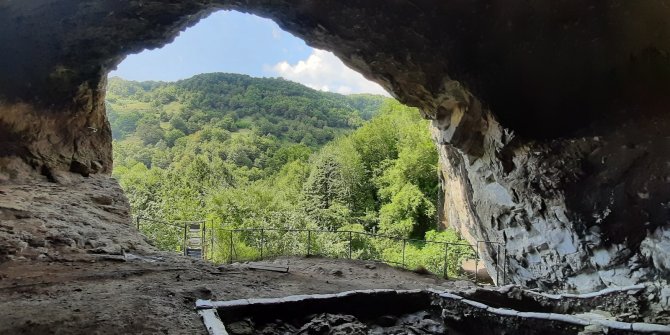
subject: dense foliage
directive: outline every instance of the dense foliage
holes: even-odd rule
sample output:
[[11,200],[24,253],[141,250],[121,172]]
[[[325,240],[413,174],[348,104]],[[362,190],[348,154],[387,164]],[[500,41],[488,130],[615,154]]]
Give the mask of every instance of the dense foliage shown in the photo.
[[[426,121],[421,119],[418,112],[391,99],[369,95],[347,96],[320,92],[280,79],[261,79],[229,74],[209,74],[174,83],[134,82],[111,79],[108,95],[108,104],[114,136],[115,174],[128,195],[134,214],[169,221],[206,219],[229,228],[248,228],[317,229],[335,232],[374,232],[395,237],[460,242],[453,231],[436,232],[437,155],[428,133]],[[375,238],[362,234],[355,234],[354,256],[400,262],[405,258],[440,273],[439,267],[446,255],[442,244],[411,242],[402,256],[401,240]],[[232,239],[237,257],[257,258],[258,250],[252,246],[252,233],[231,237],[220,232],[215,257],[221,262],[228,258]],[[162,249],[181,249],[180,228],[149,223],[142,227]],[[309,242],[311,250],[325,254],[341,254],[348,248],[342,240],[322,233]],[[264,236],[299,250],[305,236]],[[455,261],[469,252],[467,248],[456,248],[448,254]]]
[[145,144],[155,144],[163,139],[169,147],[179,138],[207,128],[216,129],[220,136],[242,130],[251,130],[263,135],[273,135],[279,139],[304,144],[313,148],[324,144],[352,128],[359,126],[376,112],[385,98],[368,94],[347,96],[313,90],[299,84],[281,79],[265,78],[261,79],[237,74],[214,73],[200,75],[173,83],[149,82],[132,82],[112,77],[108,84],[108,110],[114,138],[120,140],[133,133],[137,133]]

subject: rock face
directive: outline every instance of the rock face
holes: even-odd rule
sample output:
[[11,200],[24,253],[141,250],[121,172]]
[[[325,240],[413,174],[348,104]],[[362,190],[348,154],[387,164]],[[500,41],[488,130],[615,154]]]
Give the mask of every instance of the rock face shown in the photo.
[[[445,186],[445,221],[457,227],[472,240],[505,241],[509,275],[515,283],[544,288],[568,288],[583,292],[595,290],[607,286],[621,286],[668,277],[668,265],[668,155],[670,147],[665,136],[669,125],[660,119],[626,123],[602,136],[579,136],[542,142],[517,140],[495,123],[486,138],[487,149],[481,158],[462,155],[448,145],[440,147],[440,158]],[[490,248],[488,255],[495,260],[497,250]],[[435,137],[440,140],[441,131],[434,129]]]
[[57,261],[70,262],[83,259],[89,261],[99,258],[115,259],[125,261],[125,252],[148,254],[156,252],[130,222],[130,206],[117,182],[105,176],[84,177],[73,175],[66,183],[53,183],[42,181],[16,182],[9,184],[0,184],[0,264],[10,261],[20,260],[52,262]]
[[[347,64],[386,87],[402,102],[420,108],[425,117],[434,121],[432,129],[440,153],[445,195],[444,222],[460,229],[469,240],[492,240],[506,242],[507,279],[524,285],[585,290],[669,277],[670,273],[670,128],[667,108],[670,104],[670,8],[661,0],[635,1],[538,1],[515,4],[492,0],[462,1],[396,0],[345,1],[281,0],[190,0],[177,2],[165,0],[122,1],[28,0],[0,3],[0,60],[0,179],[34,178],[38,173],[57,181],[64,170],[80,174],[107,173],[111,170],[111,135],[103,110],[105,75],[129,53],[168,44],[180,31],[216,9],[234,9],[268,17],[314,47],[331,50]],[[491,247],[483,251],[490,262],[497,256]]]

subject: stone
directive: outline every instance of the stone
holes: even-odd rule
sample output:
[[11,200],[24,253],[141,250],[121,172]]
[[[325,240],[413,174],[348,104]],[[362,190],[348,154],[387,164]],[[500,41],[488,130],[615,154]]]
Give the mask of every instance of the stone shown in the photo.
[[91,172],[94,173],[104,172],[104,167],[102,162],[98,161],[92,161],[90,167]]
[[110,197],[105,195],[99,195],[92,197],[92,199],[95,203],[102,205],[112,205],[114,202],[113,198]]
[[254,325],[252,321],[248,320],[243,320],[237,322],[231,323],[225,326],[227,331],[228,331],[233,335],[249,335],[254,333]]
[[348,334],[357,335],[367,335],[367,327],[361,323],[347,323],[345,324],[339,325],[332,328],[329,333],[331,335],[350,335]]
[[332,314],[324,313],[314,317],[307,323],[301,327],[297,334],[309,335],[328,334],[336,335],[353,334],[366,334],[367,327],[357,320],[354,316],[348,315]]
[[78,161],[77,160],[73,160],[70,165],[70,172],[72,172],[80,174],[85,177],[89,176],[91,172],[91,168],[86,164]]

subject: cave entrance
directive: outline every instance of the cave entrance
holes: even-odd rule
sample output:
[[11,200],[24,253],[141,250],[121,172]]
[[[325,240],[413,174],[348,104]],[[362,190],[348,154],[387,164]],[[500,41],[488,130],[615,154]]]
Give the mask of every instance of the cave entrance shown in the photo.
[[[348,254],[349,258],[373,259],[406,265],[405,259],[417,259],[409,268],[441,274],[460,271],[460,260],[473,256],[473,249],[458,239],[456,231],[442,231],[437,219],[440,206],[438,200],[437,152],[428,130],[428,121],[421,118],[420,113],[393,100],[382,88],[346,66],[334,54],[309,47],[301,40],[281,30],[274,22],[251,15],[228,11],[220,11],[201,21],[164,48],[129,56],[108,78],[106,106],[114,140],[114,172],[130,201],[139,228],[161,248],[222,262],[231,259],[230,245],[234,245],[235,259],[254,259],[266,256],[270,245],[286,244],[298,235],[290,230],[341,231],[356,240],[333,241],[327,233],[313,236],[314,250],[326,255]],[[219,241],[226,233],[215,234],[212,229],[223,227],[239,229],[267,229],[268,234],[260,238],[256,232],[239,233],[234,241]],[[447,270],[444,242],[455,243]],[[364,233],[380,233],[397,239],[367,237]],[[302,240],[291,244],[297,249],[302,244]]]

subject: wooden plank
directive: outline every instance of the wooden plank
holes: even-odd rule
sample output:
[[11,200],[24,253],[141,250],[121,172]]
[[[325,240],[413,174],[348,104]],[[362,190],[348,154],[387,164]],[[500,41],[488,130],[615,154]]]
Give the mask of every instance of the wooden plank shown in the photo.
[[251,269],[263,270],[270,271],[285,273],[289,273],[289,267],[287,266],[278,265],[270,264],[255,263],[251,263],[247,266]]
[[207,330],[210,335],[229,335],[223,323],[220,319],[217,313],[216,309],[210,308],[212,309],[206,309],[198,310],[198,314],[200,315]]

